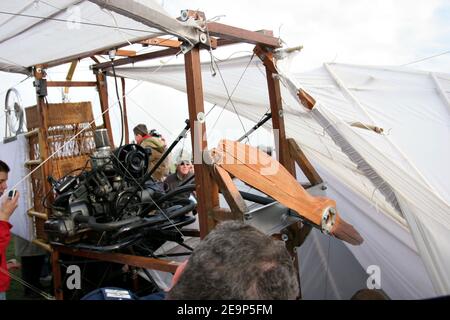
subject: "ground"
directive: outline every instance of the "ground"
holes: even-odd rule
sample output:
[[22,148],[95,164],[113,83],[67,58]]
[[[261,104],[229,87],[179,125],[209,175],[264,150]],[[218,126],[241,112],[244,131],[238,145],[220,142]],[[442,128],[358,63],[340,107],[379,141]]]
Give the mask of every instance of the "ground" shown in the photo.
[[[22,284],[17,281],[18,280],[11,279],[11,282],[9,290],[7,292],[7,300],[45,300],[44,298],[37,295],[35,296],[37,297],[25,297],[24,292]],[[15,258],[18,262],[21,258],[15,257],[14,250],[14,238],[12,238],[8,248],[6,256],[7,256],[7,260]],[[12,271],[13,275],[17,277],[21,278],[21,273],[20,269]]]

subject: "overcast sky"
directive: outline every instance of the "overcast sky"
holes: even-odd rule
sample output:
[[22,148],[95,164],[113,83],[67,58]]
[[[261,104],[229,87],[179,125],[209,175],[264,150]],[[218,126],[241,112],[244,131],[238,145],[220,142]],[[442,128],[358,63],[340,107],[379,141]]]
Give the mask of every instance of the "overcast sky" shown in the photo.
[[[369,65],[389,65],[398,66],[408,64],[411,68],[450,73],[450,54],[446,54],[417,63],[409,63],[446,52],[450,50],[450,0],[407,1],[403,0],[289,0],[229,1],[197,0],[188,1],[174,0],[158,1],[171,16],[178,17],[181,9],[191,9],[204,11],[208,19],[220,17],[219,22],[252,30],[269,29],[284,40],[287,46],[303,45],[304,49],[298,56],[294,65],[296,71],[302,71],[319,67],[323,62],[334,62]],[[180,94],[171,89],[127,80],[128,90],[138,85],[131,95],[128,104],[130,112],[130,129],[139,122],[144,122],[162,132],[166,136],[173,137],[180,132],[184,125],[183,121],[187,116],[187,100],[184,94]],[[71,101],[90,100],[98,110],[98,99],[95,89],[71,89]],[[0,72],[0,101],[3,105],[5,91],[25,77],[21,75],[10,75]],[[34,90],[30,80],[17,86],[26,107],[35,104]],[[219,57],[223,58],[243,49],[234,45],[222,50],[216,50],[215,54]],[[49,72],[51,80],[62,80],[68,67],[64,66]],[[93,80],[92,75],[85,66],[78,69],[74,79]],[[49,89],[49,102],[60,102],[62,94],[54,89]],[[111,110],[113,121],[118,124],[120,114],[116,108]],[[0,131],[3,136],[5,119],[3,112],[0,116]],[[228,114],[222,122],[226,126],[227,121],[238,120]],[[114,103],[113,83],[110,83],[110,100]],[[179,57],[176,62],[182,62],[183,58]],[[244,50],[252,50],[249,45]],[[216,115],[211,114],[214,120]],[[250,124],[246,122],[248,129]]]

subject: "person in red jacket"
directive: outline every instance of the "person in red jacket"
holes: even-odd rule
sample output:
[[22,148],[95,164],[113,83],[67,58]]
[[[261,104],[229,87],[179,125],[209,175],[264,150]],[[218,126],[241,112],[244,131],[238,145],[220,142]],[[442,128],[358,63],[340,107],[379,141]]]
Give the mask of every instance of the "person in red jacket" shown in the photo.
[[[1,201],[0,208],[0,300],[6,300],[6,292],[9,288],[10,278],[8,272],[7,264],[6,259],[6,251],[8,247],[10,241],[11,235],[10,230],[12,226],[9,222],[9,219],[18,205],[18,200],[19,194],[17,193],[12,199],[6,198]],[[10,170],[7,164],[0,160],[0,198],[6,190],[7,186],[8,174]]]

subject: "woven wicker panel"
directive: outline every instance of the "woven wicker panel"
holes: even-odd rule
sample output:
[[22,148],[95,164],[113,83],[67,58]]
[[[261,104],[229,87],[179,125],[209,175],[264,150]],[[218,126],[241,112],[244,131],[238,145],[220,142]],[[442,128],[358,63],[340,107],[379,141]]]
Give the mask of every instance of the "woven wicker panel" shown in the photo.
[[[50,172],[42,172],[42,167],[31,175],[31,181],[33,192],[33,209],[34,211],[46,214],[53,199],[53,194],[44,195],[44,184],[48,184],[47,176],[52,175],[55,179],[59,179],[68,174],[77,170],[81,170],[89,167],[89,156],[95,149],[93,134],[96,125],[89,125],[94,120],[90,102],[49,104],[47,109],[48,115],[47,141],[40,141],[41,135],[29,136],[29,152],[30,160],[40,160],[40,145],[48,145],[48,154],[52,156],[50,160]],[[40,127],[40,118],[37,112],[37,106],[26,108],[27,126],[29,131]],[[44,231],[43,226],[45,220],[34,217],[37,238],[47,240],[47,236]],[[29,170],[33,170],[38,165],[32,165]],[[44,198],[46,203],[44,207]]]
[[[60,103],[54,104],[52,103],[47,105],[48,109],[48,126],[59,126],[68,124],[81,123],[88,123],[93,120],[93,116],[92,107],[90,102],[79,102],[77,103]],[[37,106],[32,106],[25,109],[27,121],[27,129],[31,130],[40,126],[40,120],[39,115],[37,112]]]
[[53,160],[53,177],[56,179],[60,179],[66,175],[70,173],[74,172],[74,174],[78,173],[82,170],[90,167],[90,159],[88,155],[79,156],[63,159]]
[[37,106],[36,105],[25,108],[27,130],[30,131],[34,129],[39,127],[39,119],[37,111]]

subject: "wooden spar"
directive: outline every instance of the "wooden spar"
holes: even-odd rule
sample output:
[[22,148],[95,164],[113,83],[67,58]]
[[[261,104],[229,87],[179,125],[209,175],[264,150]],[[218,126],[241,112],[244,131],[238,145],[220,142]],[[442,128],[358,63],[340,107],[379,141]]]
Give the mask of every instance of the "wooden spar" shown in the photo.
[[177,40],[166,39],[162,38],[151,38],[149,39],[143,40],[139,42],[141,44],[145,46],[158,46],[165,47],[178,48],[181,46],[182,42]]
[[53,250],[51,255],[52,273],[53,278],[54,294],[56,299],[59,300],[63,300],[63,292],[62,283],[61,270],[59,262],[60,258],[60,255],[58,250]]
[[293,138],[289,138],[288,141],[289,146],[289,150],[291,155],[299,166],[307,178],[313,186],[323,183],[323,181],[318,173],[309,161],[305,155],[296,142]]
[[[48,120],[48,109],[45,101],[43,96],[36,95],[37,101],[37,111],[39,119],[39,149],[40,159],[43,161],[48,159],[50,155],[49,147],[47,143],[48,137],[48,129],[49,125]],[[47,177],[53,172],[52,167],[52,163],[51,159],[43,164],[41,170],[42,174],[43,188],[43,194],[47,195],[51,193],[51,186],[47,181]],[[45,78],[45,70],[39,65],[34,67],[34,76],[36,81],[40,81]],[[49,215],[48,209],[43,208],[46,214]],[[52,195],[50,195],[50,200],[52,200]]]
[[252,186],[276,200],[287,207],[295,211],[298,215],[338,238],[351,244],[358,245],[362,243],[363,239],[355,229],[341,218],[337,212],[335,201],[325,197],[317,197],[311,196],[281,164],[256,148],[233,141],[222,140],[216,152],[222,155],[221,159],[217,164],[231,174],[237,178]]
[[[66,77],[66,81],[71,81],[73,77],[75,70],[78,64],[78,60],[74,60],[71,64]],[[67,95],[68,95],[69,91],[69,87],[67,85],[64,89],[64,94]]]
[[47,83],[47,87],[65,87],[65,89],[68,89],[70,87],[95,87],[97,84],[97,82],[93,81],[48,81]]
[[185,54],[185,68],[190,122],[192,147],[194,158],[194,164],[196,189],[197,197],[199,198],[198,205],[198,211],[200,231],[201,238],[204,238],[214,226],[214,221],[210,217],[214,208],[219,206],[218,186],[211,177],[208,170],[203,164],[203,152],[207,151],[206,128],[204,121],[199,121],[204,113],[204,105],[202,81],[201,71],[200,54],[198,47],[194,47],[191,51]]
[[103,122],[104,126],[107,130],[110,141],[111,147],[114,147],[114,143],[111,124],[109,110],[108,111],[109,105],[108,99],[107,84],[106,75],[102,72],[98,71],[100,72],[96,72],[97,86],[102,114]]
[[111,68],[114,64],[114,67],[137,62],[142,61],[170,56],[177,54],[181,50],[178,48],[170,48],[163,50],[157,51],[131,57],[119,59],[112,62],[108,62],[97,64],[92,66],[92,69],[97,70]]
[[207,22],[207,28],[209,35],[219,37],[223,39],[244,42],[252,44],[259,44],[270,47],[275,48],[281,47],[280,40],[270,35],[267,35],[263,33],[251,31],[215,22]]
[[274,62],[273,54],[260,46],[256,46],[254,50],[255,54],[263,61],[266,69],[266,75],[269,93],[269,96],[275,140],[276,151],[279,162],[294,176],[296,176],[295,165],[289,151],[289,146],[286,137],[284,118],[283,113],[281,92],[279,79],[276,77],[277,73]]
[[243,221],[244,217],[244,214],[248,212],[248,209],[246,204],[235,184],[233,182],[228,172],[219,166],[214,165],[210,167],[211,174],[215,179],[218,184],[220,190],[229,205],[231,210],[235,216],[234,218]]
[[124,120],[123,118],[124,123],[125,137],[125,143],[128,144],[129,144],[130,139],[129,138],[128,116],[127,115],[126,96],[126,85],[125,78],[121,77],[122,90],[122,94],[123,102],[122,101],[123,109],[123,114]]

